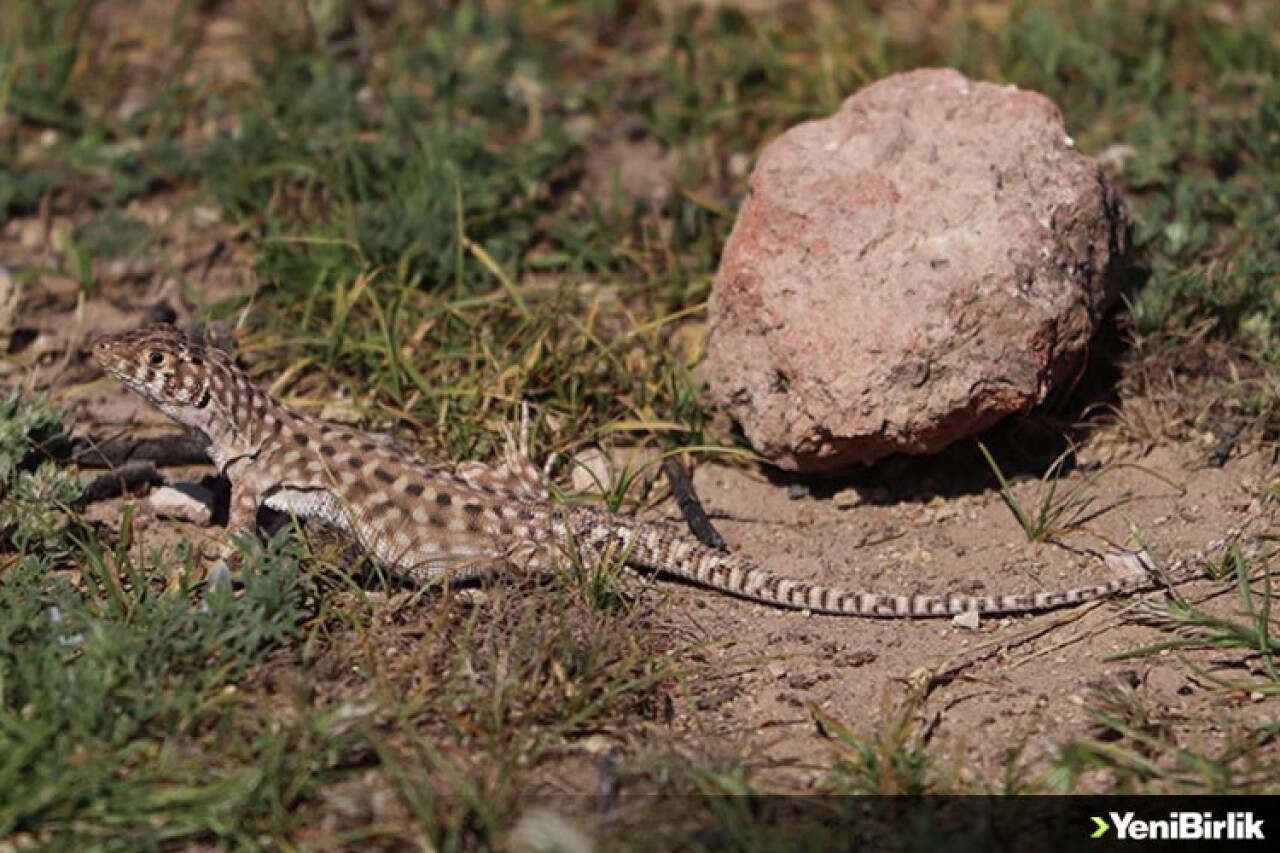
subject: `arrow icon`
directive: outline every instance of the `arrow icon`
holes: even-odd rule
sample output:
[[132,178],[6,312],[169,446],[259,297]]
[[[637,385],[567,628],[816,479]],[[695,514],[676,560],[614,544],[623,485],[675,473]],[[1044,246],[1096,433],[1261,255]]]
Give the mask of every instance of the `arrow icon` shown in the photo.
[[1093,820],[1097,827],[1090,837],[1096,839],[1104,835],[1110,828],[1107,822],[1101,818],[1094,815],[1091,819]]

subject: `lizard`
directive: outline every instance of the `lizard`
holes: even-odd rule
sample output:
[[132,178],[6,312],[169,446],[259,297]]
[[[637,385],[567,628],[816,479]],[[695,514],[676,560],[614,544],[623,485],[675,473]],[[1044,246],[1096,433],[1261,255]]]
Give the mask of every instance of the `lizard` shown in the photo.
[[517,441],[508,431],[504,461],[495,467],[472,461],[453,468],[422,462],[383,439],[291,409],[258,387],[224,350],[200,344],[173,326],[161,324],[97,338],[90,357],[110,375],[179,424],[205,432],[213,465],[233,484],[227,534],[254,534],[260,505],[336,527],[395,574],[415,584],[469,579],[507,567],[538,568],[557,555],[575,554],[585,562],[616,554],[630,568],[668,575],[739,598],[788,609],[843,616],[897,618],[953,616],[968,612],[991,615],[1041,612],[1154,588],[1158,579],[1147,561],[1141,571],[1092,585],[1068,589],[1015,594],[899,594],[842,589],[780,575],[739,556],[707,546],[665,524],[638,521],[593,505],[555,502],[528,452],[526,427]]

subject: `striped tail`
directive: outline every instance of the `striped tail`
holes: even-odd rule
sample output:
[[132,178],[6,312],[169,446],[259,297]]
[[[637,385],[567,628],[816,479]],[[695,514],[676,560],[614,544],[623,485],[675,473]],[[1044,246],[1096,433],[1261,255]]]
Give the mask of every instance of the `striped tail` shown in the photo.
[[554,526],[561,539],[572,540],[584,555],[601,556],[610,548],[631,566],[662,572],[733,596],[785,608],[833,615],[882,618],[937,618],[971,612],[994,615],[1042,612],[1150,589],[1155,585],[1152,575],[1145,573],[1066,590],[1019,594],[971,595],[905,595],[848,590],[814,584],[779,575],[736,556],[711,549],[664,526],[630,521],[591,508],[576,506],[556,519]]

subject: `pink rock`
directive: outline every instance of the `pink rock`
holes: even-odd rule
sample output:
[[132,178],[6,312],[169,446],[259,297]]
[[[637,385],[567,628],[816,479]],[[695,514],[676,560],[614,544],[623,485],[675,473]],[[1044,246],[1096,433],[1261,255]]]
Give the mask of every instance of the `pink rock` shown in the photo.
[[1043,400],[1050,388],[1072,372],[1116,290],[1118,268],[1128,245],[1128,224],[1123,208],[1095,160],[1074,151],[1057,107],[1038,93],[971,81],[951,70],[923,70],[884,79],[847,98],[837,115],[796,126],[765,148],[750,178],[750,190],[723,256],[711,299],[708,357],[702,368],[711,401],[733,414],[756,449],[782,468],[828,471],[900,452],[928,454]]

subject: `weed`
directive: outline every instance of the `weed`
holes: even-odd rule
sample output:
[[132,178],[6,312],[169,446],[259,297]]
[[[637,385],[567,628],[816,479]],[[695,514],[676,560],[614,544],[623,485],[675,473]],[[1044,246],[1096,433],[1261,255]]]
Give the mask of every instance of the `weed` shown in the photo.
[[19,4],[5,16],[5,24],[0,33],[4,48],[0,56],[3,61],[4,98],[0,106],[27,121],[68,129],[79,129],[82,110],[76,92],[77,65],[83,56],[84,38],[94,0],[58,0],[47,7],[31,4]]
[[158,553],[153,564],[120,563],[94,540],[84,541],[84,581],[57,571],[44,556],[26,555],[0,577],[0,749],[6,757],[0,769],[0,788],[8,792],[0,811],[0,831],[110,831],[118,837],[147,838],[153,815],[166,814],[169,832],[205,832],[256,810],[252,766],[242,763],[193,774],[190,767],[223,763],[197,744],[198,736],[236,704],[235,684],[274,649],[296,640],[308,613],[309,583],[281,541],[247,550],[239,593],[214,588],[196,601],[185,583],[170,591],[148,582],[166,562]]
[[1255,655],[1264,677],[1257,681],[1221,685],[1250,692],[1280,693],[1280,676],[1277,672],[1276,657],[1280,650],[1280,637],[1276,636],[1278,621],[1272,610],[1271,573],[1265,570],[1260,572],[1261,590],[1255,589],[1248,560],[1234,547],[1227,552],[1223,562],[1223,578],[1232,583],[1237,594],[1239,611],[1229,617],[1218,616],[1180,596],[1174,596],[1167,601],[1148,603],[1143,612],[1144,621],[1180,637],[1144,646],[1126,653],[1118,658],[1140,658],[1171,650],[1210,649],[1235,649]]
[[[1274,723],[1261,726],[1245,722],[1228,725],[1187,718],[1177,730],[1130,691],[1103,692],[1094,695],[1087,709],[1102,733],[1095,737],[1069,743],[1062,747],[1049,783],[1069,790],[1075,788],[1086,773],[1109,773],[1113,790],[1212,793],[1273,792],[1278,768],[1264,747],[1274,742],[1280,730]],[[1210,573],[1236,593],[1239,608],[1231,616],[1220,616],[1177,595],[1164,602],[1148,602],[1138,615],[1143,622],[1177,636],[1168,640],[1147,644],[1114,657],[1118,660],[1144,659],[1170,652],[1205,650],[1235,653],[1222,661],[1226,666],[1212,670],[1186,659],[1185,664],[1199,682],[1224,695],[1261,698],[1279,693],[1275,660],[1277,650],[1269,571],[1260,571],[1262,589],[1255,589],[1250,562],[1235,546],[1226,550],[1220,565]],[[1195,730],[1209,726],[1227,732],[1226,743],[1212,750],[1186,745],[1203,740]],[[1245,678],[1220,674],[1245,667],[1253,674]]]
[[1010,483],[983,442],[978,442],[978,446],[999,485],[1001,498],[1014,516],[1030,542],[1045,542],[1055,540],[1079,528],[1087,522],[1123,505],[1128,498],[1122,497],[1103,507],[1097,506],[1095,502],[1100,481],[1112,471],[1128,468],[1135,469],[1176,489],[1180,488],[1166,477],[1144,466],[1128,463],[1118,463],[1105,466],[1085,477],[1067,490],[1065,494],[1059,495],[1059,487],[1063,479],[1063,468],[1074,456],[1074,450],[1068,450],[1054,459],[1042,477],[1039,496],[1034,507],[1028,509],[1015,494]]
[[1063,790],[1077,790],[1085,774],[1105,774],[1108,778],[1108,788],[1114,792],[1229,794],[1274,792],[1276,773],[1280,770],[1264,748],[1274,743],[1280,730],[1274,723],[1257,728],[1232,731],[1223,747],[1210,751],[1182,746],[1178,735],[1166,727],[1149,728],[1141,716],[1136,719],[1113,708],[1092,707],[1089,714],[1105,732],[1102,737],[1071,742],[1061,747],[1048,783]]
[[950,793],[953,785],[935,766],[935,758],[926,748],[927,736],[913,720],[916,703],[908,700],[902,707],[890,710],[886,700],[884,720],[869,738],[860,737],[846,724],[814,708],[810,710],[821,730],[843,753],[844,757],[837,762],[827,783],[830,792],[920,795],[926,793]]
[[0,403],[0,567],[10,561],[12,555],[20,559],[31,555],[43,564],[52,565],[73,553],[71,534],[81,523],[71,507],[81,494],[80,482],[74,473],[46,459],[43,450],[65,436],[61,416],[42,399],[26,400],[20,389],[13,389]]

